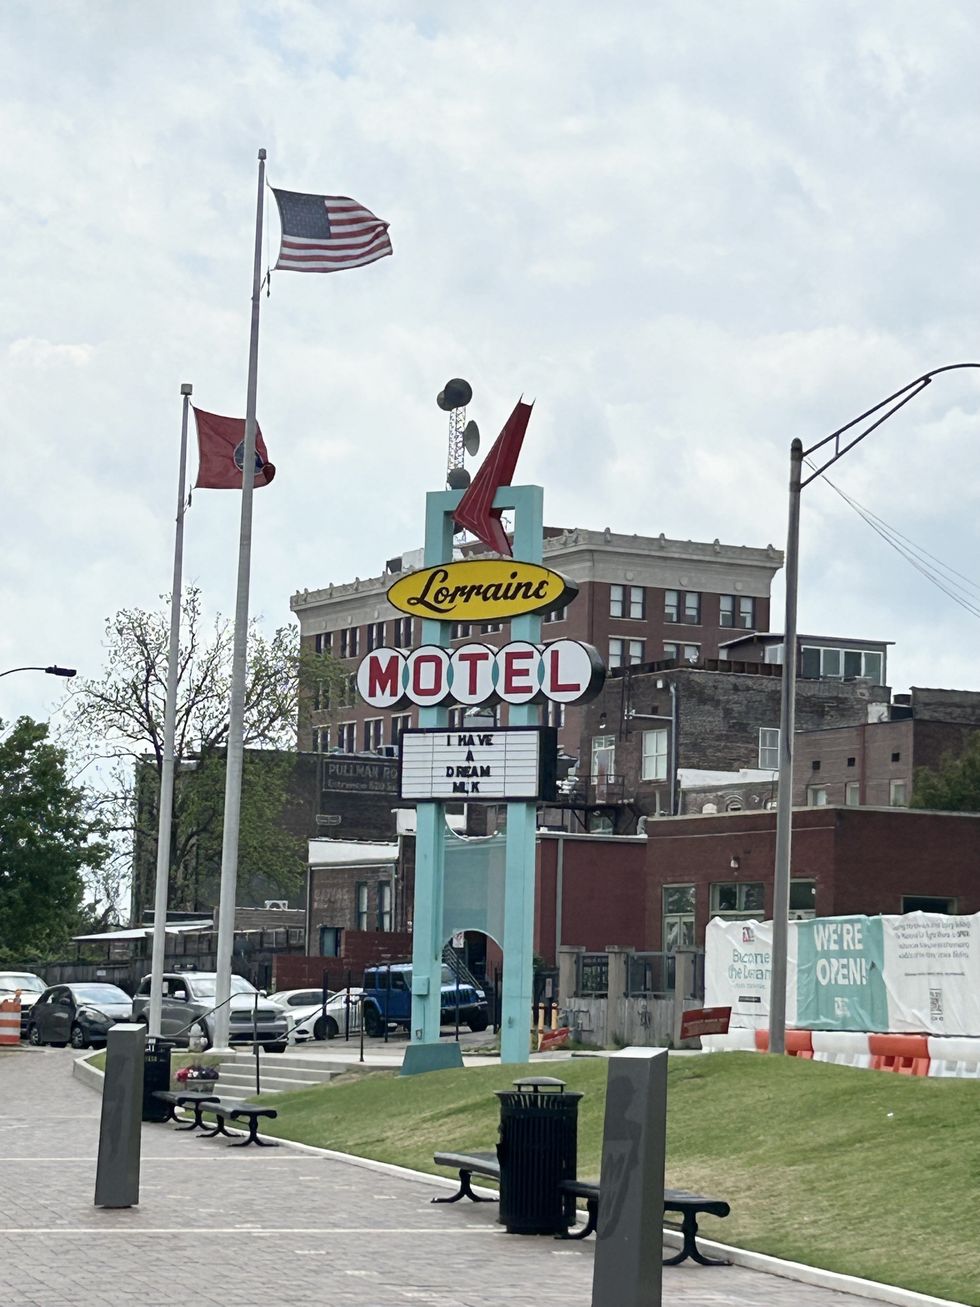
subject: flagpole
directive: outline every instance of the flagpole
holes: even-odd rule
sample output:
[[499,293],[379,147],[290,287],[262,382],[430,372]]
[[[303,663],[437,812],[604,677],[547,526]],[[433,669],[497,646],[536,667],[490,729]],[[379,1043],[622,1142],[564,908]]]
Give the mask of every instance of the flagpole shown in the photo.
[[162,990],[166,936],[165,932],[169,885],[174,777],[175,729],[182,585],[182,567],[188,422],[192,384],[183,382],[179,391],[183,397],[171,605],[171,611],[162,767],[160,781],[156,872],[152,945],[149,1034],[157,1037],[161,1036]]
[[213,1045],[223,1051],[229,1047],[229,1007],[236,899],[243,758],[244,717],[253,493],[255,476],[257,367],[258,353],[263,213],[266,149],[259,149],[258,179],[244,449],[238,574],[229,714],[217,950],[216,1004]]

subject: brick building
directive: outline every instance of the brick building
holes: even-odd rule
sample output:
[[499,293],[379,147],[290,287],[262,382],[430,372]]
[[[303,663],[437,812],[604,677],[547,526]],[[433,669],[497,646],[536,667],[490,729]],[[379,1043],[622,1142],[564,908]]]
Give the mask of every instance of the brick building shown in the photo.
[[833,804],[883,806],[905,806],[910,801],[917,769],[938,767],[946,755],[958,756],[980,728],[980,692],[913,688],[909,694],[895,695],[886,717],[849,726],[802,730],[797,733],[794,763],[794,802],[795,806]]
[[[572,638],[594,644],[610,668],[665,659],[671,662],[718,658],[723,643],[732,631],[766,629],[769,618],[771,580],[782,563],[782,554],[770,545],[765,549],[617,534],[612,532],[545,528],[543,563],[574,581],[580,589],[577,598],[566,607],[544,617],[542,639]],[[421,551],[389,561],[385,575],[293,594],[290,604],[299,621],[302,648],[331,654],[342,661],[348,673],[347,688],[325,703],[322,690],[302,699],[297,731],[300,747],[323,752],[336,748],[348,753],[394,751],[401,731],[418,723],[416,708],[385,714],[358,701],[352,679],[361,656],[381,645],[410,648],[421,641],[420,621],[402,615],[386,602],[386,590],[400,575],[421,567]],[[577,756],[580,740],[581,709],[550,705],[547,723],[559,727],[559,747]],[[453,644],[477,637],[494,646],[509,640],[509,625],[497,623],[479,626],[456,623],[452,625]],[[461,709],[453,709],[450,725],[461,725]],[[500,724],[506,724],[506,709],[501,709]],[[472,546],[466,556],[479,556]]]
[[[695,668],[663,664],[612,671],[601,694],[583,710],[581,762],[563,814],[557,809],[546,812],[545,823],[575,829],[586,825],[620,834],[635,832],[640,818],[679,812],[679,773],[688,770],[735,773],[747,768],[756,774],[749,798],[762,806],[772,795],[778,764],[781,667],[773,663],[709,660]],[[888,714],[889,689],[864,679],[820,678],[798,680],[796,718],[800,729],[858,724]],[[702,803],[718,801],[713,794]]]

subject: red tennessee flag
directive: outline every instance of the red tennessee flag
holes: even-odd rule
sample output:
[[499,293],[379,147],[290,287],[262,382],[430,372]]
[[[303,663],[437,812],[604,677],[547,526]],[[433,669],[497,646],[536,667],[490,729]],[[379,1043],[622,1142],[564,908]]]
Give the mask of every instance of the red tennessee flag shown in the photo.
[[474,534],[493,551],[506,556],[512,556],[512,548],[501,523],[501,510],[492,507],[497,489],[511,484],[531,411],[531,406],[519,401],[452,516],[457,523]]
[[[217,488],[240,489],[242,485],[245,433],[245,420],[220,416],[195,408],[199,453],[199,469],[195,488]],[[275,468],[268,460],[267,450],[260,431],[256,426],[255,476],[254,483],[255,488],[268,484],[275,476]]]

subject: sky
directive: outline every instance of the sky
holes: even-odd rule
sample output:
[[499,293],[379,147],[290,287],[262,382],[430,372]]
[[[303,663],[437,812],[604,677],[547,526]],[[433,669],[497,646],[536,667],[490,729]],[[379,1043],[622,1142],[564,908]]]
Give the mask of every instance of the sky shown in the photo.
[[[394,257],[329,277],[275,271],[262,305],[257,414],[278,476],[255,496],[251,610],[269,630],[289,623],[292,592],[381,573],[386,558],[421,545],[425,491],[443,486],[448,426],[434,399],[450,376],[468,378],[486,449],[521,394],[535,403],[516,480],[543,484],[549,524],[783,548],[790,441],[809,446],[929,368],[980,360],[979,14],[970,0],[926,6],[906,0],[786,0],[442,4],[402,0],[125,3],[7,0],[0,9],[0,99],[5,179],[0,198],[0,390],[4,425],[0,669],[53,662],[100,674],[105,620],[122,607],[160,607],[171,580],[182,381],[205,410],[244,415],[258,147],[267,148],[269,183],[290,190],[351,195],[390,223]],[[890,684],[980,689],[976,618],[913,570],[828,487],[817,481],[802,496],[801,631],[892,640]],[[844,491],[973,584],[980,584],[980,370],[947,373],[838,464],[831,476]],[[185,579],[201,586],[209,611],[233,614],[240,497],[229,491],[199,491],[186,520]],[[0,684],[0,717],[57,715],[64,682],[25,672]],[[275,263],[279,220],[272,206],[263,243]]]

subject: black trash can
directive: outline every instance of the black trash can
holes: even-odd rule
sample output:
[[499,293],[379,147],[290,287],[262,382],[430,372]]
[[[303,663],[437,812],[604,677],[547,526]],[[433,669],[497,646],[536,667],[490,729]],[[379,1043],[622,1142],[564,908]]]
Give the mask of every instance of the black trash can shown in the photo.
[[577,1113],[581,1092],[565,1092],[565,1083],[552,1077],[534,1076],[515,1080],[513,1091],[496,1091],[501,1103],[497,1152],[500,1165],[500,1221],[510,1234],[562,1234],[574,1222],[574,1202],[560,1192],[561,1181],[576,1178],[577,1156]]
[[166,1104],[153,1097],[155,1090],[166,1091],[170,1089],[171,1067],[171,1051],[175,1043],[148,1035],[145,1046],[142,1112],[142,1121],[162,1122],[167,1119],[169,1110]]

